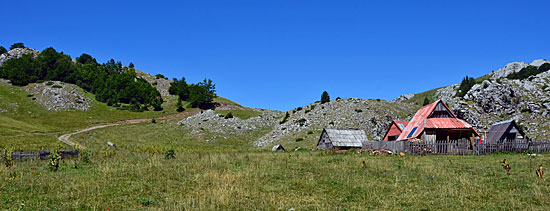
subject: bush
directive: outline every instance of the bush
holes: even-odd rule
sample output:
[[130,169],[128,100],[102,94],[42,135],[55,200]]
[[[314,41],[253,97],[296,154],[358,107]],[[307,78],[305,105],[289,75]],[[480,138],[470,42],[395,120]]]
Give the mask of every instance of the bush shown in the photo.
[[176,158],[175,157],[175,151],[172,149],[170,149],[166,151],[165,150],[164,157],[167,160]]
[[62,88],[62,86],[60,85],[56,85],[58,84],[54,85],[53,84],[52,88]]
[[300,126],[304,126],[304,124],[308,121],[306,119],[302,118],[303,119],[299,119],[298,122]]
[[226,119],[233,118],[233,116],[231,112],[227,113],[229,114],[226,114],[224,118]]
[[177,109],[175,110],[178,112],[182,112],[186,110],[183,108],[182,99],[178,98],[177,104],[176,105]]
[[16,48],[25,48],[25,47],[23,43],[19,42],[20,43],[15,43],[10,46],[10,50],[12,50]]
[[140,205],[144,207],[148,206],[153,204],[154,201],[152,199],[146,198],[142,198],[140,201]]
[[1,153],[2,162],[8,170],[9,169],[15,164],[15,161],[12,156],[13,152],[13,150],[11,149],[4,149]]
[[0,46],[0,55],[5,53],[8,51],[2,46]]
[[136,66],[132,63],[134,62],[130,62],[128,66],[129,68],[133,68]]
[[364,112],[360,109],[356,109],[354,110],[358,113]]
[[164,78],[162,79],[166,78],[164,75],[160,74],[157,74],[155,75],[156,79],[157,79]]
[[476,83],[475,79],[467,76],[464,78],[463,79],[455,96],[462,98],[466,95],[466,94]]
[[45,84],[48,86],[52,86],[54,83],[55,82],[49,81]]
[[294,141],[299,142],[304,140],[304,138],[299,137],[301,138],[296,138],[296,140]]
[[547,86],[546,84],[542,86],[542,88],[544,91],[547,87],[548,89],[548,84]]
[[154,124],[158,123],[157,122],[155,118],[152,118],[152,123]]
[[321,98],[321,102],[320,100],[321,104],[323,104],[329,102],[330,102],[330,96],[329,96],[327,91],[324,91],[322,94]]
[[310,134],[313,134],[313,130],[312,132],[311,130],[307,132],[308,136]]
[[528,108],[524,108],[520,111],[523,113],[527,112],[531,112],[532,111]]
[[286,112],[284,117],[283,120],[282,120],[278,123],[282,124],[288,121],[288,119],[290,116],[291,115],[287,112]]
[[49,158],[48,165],[49,170],[54,171],[58,171],[59,167],[59,162],[61,158],[57,151],[55,151],[51,153]]
[[339,97],[336,98],[337,101],[342,99]]

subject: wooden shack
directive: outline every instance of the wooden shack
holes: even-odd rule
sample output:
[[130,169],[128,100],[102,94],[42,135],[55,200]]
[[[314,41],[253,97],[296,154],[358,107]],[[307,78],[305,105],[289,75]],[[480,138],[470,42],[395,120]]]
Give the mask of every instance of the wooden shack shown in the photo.
[[404,121],[399,121],[393,120],[389,127],[384,136],[384,141],[392,141],[396,140],[408,124],[408,122]]
[[524,139],[528,139],[523,130],[519,127],[515,121],[516,120],[506,120],[508,121],[504,121],[493,124],[489,131],[487,133],[486,139],[486,143],[491,144],[504,143],[508,140]]
[[317,145],[317,149],[343,149],[358,148],[362,148],[363,142],[367,141],[366,133],[362,130],[352,129],[323,129]]

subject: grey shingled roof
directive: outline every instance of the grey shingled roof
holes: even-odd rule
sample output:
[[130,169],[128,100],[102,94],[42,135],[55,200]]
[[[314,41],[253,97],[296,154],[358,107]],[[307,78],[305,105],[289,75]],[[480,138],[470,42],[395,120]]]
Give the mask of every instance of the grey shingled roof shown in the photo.
[[508,121],[504,121],[493,124],[489,131],[487,133],[487,143],[496,143],[500,140],[504,138],[506,134],[510,132],[510,131],[513,127],[517,128],[519,133],[523,136],[525,136],[525,134],[521,129],[516,123],[514,120],[506,120]]
[[363,130],[341,129],[325,129],[331,141],[333,146],[342,147],[362,147],[362,143],[368,140],[365,132]]

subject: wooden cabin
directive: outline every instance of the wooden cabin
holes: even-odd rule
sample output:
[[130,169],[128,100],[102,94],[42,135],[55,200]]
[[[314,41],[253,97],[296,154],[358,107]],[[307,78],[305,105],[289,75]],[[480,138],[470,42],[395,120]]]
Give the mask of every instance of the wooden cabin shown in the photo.
[[399,121],[393,120],[389,127],[384,136],[384,141],[392,141],[396,140],[408,124],[408,122],[404,121]]
[[500,143],[504,143],[508,140],[524,139],[528,139],[524,132],[517,124],[514,120],[507,120],[509,121],[504,121],[493,124],[489,131],[487,133],[486,139],[486,143],[495,144]]
[[368,140],[366,134],[363,130],[347,129],[323,129],[319,140],[317,145],[317,149],[343,149],[358,148],[362,148],[362,143]]
[[412,119],[396,140],[408,140],[415,139],[430,143],[435,143],[439,141],[444,141],[465,139],[469,139],[473,144],[473,138],[480,136],[471,125],[463,120],[457,118],[455,115],[441,99],[431,104],[425,106],[418,110]]

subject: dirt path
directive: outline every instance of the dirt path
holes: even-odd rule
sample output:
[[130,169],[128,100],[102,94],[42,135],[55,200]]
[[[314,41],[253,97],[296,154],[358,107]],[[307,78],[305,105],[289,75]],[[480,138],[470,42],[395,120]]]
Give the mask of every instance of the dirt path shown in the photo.
[[[58,140],[70,146],[75,146],[75,142],[70,141],[70,137],[77,134],[97,129],[114,126],[128,124],[132,124],[150,121],[154,118],[140,118],[136,119],[121,120],[112,122],[94,123],[95,126],[89,127],[84,129],[78,130],[74,132],[62,135],[58,137]],[[182,118],[188,117],[199,113],[199,111],[195,111],[191,112],[186,112],[168,115],[159,117],[154,119],[164,120]],[[79,149],[86,149],[86,147],[79,142]]]

